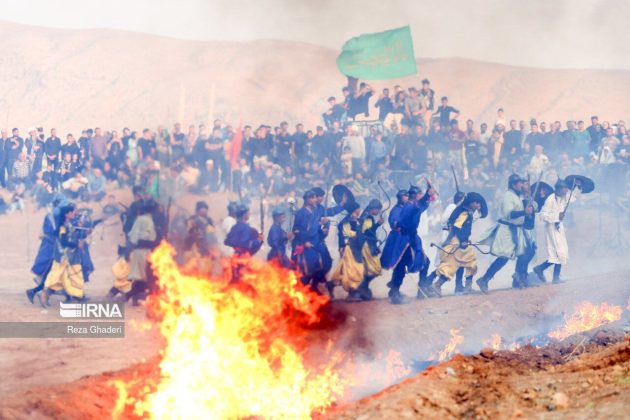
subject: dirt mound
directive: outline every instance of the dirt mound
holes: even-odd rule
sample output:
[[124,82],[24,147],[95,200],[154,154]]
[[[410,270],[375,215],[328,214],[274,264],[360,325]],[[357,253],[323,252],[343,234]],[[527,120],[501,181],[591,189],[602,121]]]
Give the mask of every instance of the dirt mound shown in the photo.
[[627,377],[630,372],[630,334],[624,338],[617,333],[598,332],[591,335],[575,336],[566,341],[539,348],[526,346],[515,351],[494,351],[486,348],[477,355],[466,357],[459,355],[447,362],[430,368],[418,375],[388,389],[331,413],[329,418],[342,419],[411,418],[427,417],[436,418],[487,418],[532,417],[543,418],[548,416],[570,418],[587,416],[592,417],[620,418],[624,408],[630,403],[630,382]]
[[[433,418],[489,418],[561,416],[567,418],[581,416],[613,418],[620,415],[630,402],[630,335],[624,336],[620,333],[600,331],[596,333],[575,336],[566,341],[539,348],[526,346],[515,351],[495,351],[488,348],[473,356],[457,355],[449,361],[429,368],[416,376],[374,395],[347,406],[337,408],[323,417],[336,419],[409,418],[426,416]],[[29,419],[59,418],[70,419],[93,419],[111,417],[117,410],[115,403],[118,395],[115,380],[143,384],[155,374],[156,359],[118,372],[85,377],[77,381],[54,387],[33,389],[4,399],[0,406],[0,418]],[[121,418],[132,418],[131,409],[118,407]]]

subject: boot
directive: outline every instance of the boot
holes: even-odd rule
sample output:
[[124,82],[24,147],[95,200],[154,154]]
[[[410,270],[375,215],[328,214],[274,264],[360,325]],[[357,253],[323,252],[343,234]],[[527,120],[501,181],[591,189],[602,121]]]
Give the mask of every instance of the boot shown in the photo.
[[489,280],[485,277],[482,277],[476,280],[476,283],[483,294],[488,294],[489,290],[488,289],[488,284]]
[[35,304],[34,303],[35,292],[34,289],[29,289],[25,291],[27,292],[26,293],[27,297],[31,304]]
[[424,285],[420,286],[419,285],[416,298],[419,299],[426,299],[430,298],[430,296]]
[[362,300],[363,300],[367,301],[372,300],[373,296],[371,289],[369,288],[369,284],[372,279],[373,278],[365,278],[363,282],[359,285],[358,289],[357,289]]
[[46,309],[46,308],[50,306],[48,289],[43,289],[37,296],[39,302],[42,307]]
[[547,283],[547,281],[544,274],[544,269],[542,265],[538,265],[533,268],[533,271],[537,276],[541,283]]
[[513,273],[512,278],[513,279],[512,284],[512,288],[519,289],[523,289],[524,287],[521,281],[520,274],[518,273]]
[[563,267],[559,264],[555,264],[554,267],[552,284],[560,284],[565,282],[560,278],[561,267]]
[[529,281],[527,272],[523,273],[519,273],[520,281],[520,282],[523,287],[524,288],[528,288],[533,286],[531,285]]
[[358,290],[354,290],[352,289],[348,291],[348,295],[346,299],[346,302],[352,303],[362,301],[361,296]]
[[392,289],[389,293],[390,303],[396,305],[405,304],[409,303],[409,302],[406,296],[400,293],[400,292],[401,291]]
[[463,290],[463,294],[471,294],[473,293],[472,284],[472,276],[468,276],[470,277],[466,277],[465,281],[465,285]]
[[331,301],[335,299],[334,292],[335,284],[331,281],[327,281],[326,284],[326,288],[329,295],[329,297]]
[[441,275],[439,278],[432,287],[434,292],[435,292],[438,297],[442,297],[441,286],[448,281],[447,277]]
[[108,293],[109,294],[105,298],[109,301],[113,301],[114,299],[120,291],[117,288],[113,287],[112,287]]

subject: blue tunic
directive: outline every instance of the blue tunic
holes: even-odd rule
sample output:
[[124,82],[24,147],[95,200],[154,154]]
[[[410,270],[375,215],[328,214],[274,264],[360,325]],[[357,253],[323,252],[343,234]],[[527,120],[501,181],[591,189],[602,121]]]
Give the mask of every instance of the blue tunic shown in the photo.
[[398,204],[389,212],[388,221],[390,227],[390,231],[387,237],[381,256],[381,263],[384,268],[391,268],[397,260],[400,252],[399,247],[402,240],[402,236],[400,232],[399,221],[400,223],[400,216],[405,205],[406,204]]
[[[320,234],[319,243],[317,244],[322,260],[324,273],[327,273],[332,267],[332,263],[333,261],[328,249],[326,242],[326,238],[329,232],[330,226],[330,222],[320,226]],[[317,214],[317,221],[324,217],[331,217],[340,213],[344,210],[342,206],[338,205],[334,207],[325,208],[322,204],[318,204],[315,210]]]
[[392,229],[389,234],[385,244],[381,258],[381,263],[384,269],[389,269],[394,268],[402,261],[405,254],[409,249],[412,258],[404,259],[408,272],[416,272],[420,270],[425,263],[425,259],[422,246],[422,242],[417,233],[417,229],[420,221],[421,215],[428,207],[429,203],[429,195],[425,193],[425,196],[416,203],[409,202],[402,207],[397,206],[392,210],[393,216],[390,212],[389,222]]
[[44,277],[52,267],[55,244],[55,225],[53,213],[49,213],[44,219],[43,228],[43,235],[40,246],[31,270],[35,275]]
[[[91,256],[88,242],[84,242],[83,246],[79,249],[81,256],[81,264],[83,276],[85,282],[89,282],[89,276],[95,269]],[[93,221],[85,222],[79,227],[84,228],[77,230],[76,239],[85,241],[91,232],[102,220],[100,219]],[[78,220],[74,220],[73,224],[78,227]]]
[[227,246],[232,247],[236,255],[248,254],[252,255],[259,251],[263,242],[259,239],[259,235],[257,231],[246,223],[238,221],[231,229],[223,243]]
[[268,262],[274,260],[279,262],[284,268],[289,268],[290,262],[286,254],[286,245],[288,241],[287,233],[284,230],[280,225],[274,223],[271,227],[268,234],[267,241],[270,248],[267,258]]
[[[292,231],[294,232],[295,236],[293,243],[293,250],[292,257],[303,274],[308,276],[327,271],[326,267],[330,268],[332,261],[328,265],[325,260],[330,257],[324,241],[324,235],[320,227],[321,211],[316,207],[312,209],[305,206],[300,209],[296,214]],[[309,249],[304,246],[307,242],[312,245]]]

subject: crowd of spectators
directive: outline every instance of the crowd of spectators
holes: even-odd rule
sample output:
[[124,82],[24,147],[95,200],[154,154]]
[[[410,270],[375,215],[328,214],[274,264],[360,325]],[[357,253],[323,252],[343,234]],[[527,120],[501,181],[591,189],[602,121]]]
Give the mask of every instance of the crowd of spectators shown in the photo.
[[381,186],[391,193],[423,178],[430,179],[439,190],[454,191],[451,166],[456,170],[462,189],[479,191],[490,199],[505,187],[505,180],[513,171],[554,184],[555,179],[574,173],[586,174],[603,165],[615,165],[623,175],[630,159],[630,138],[624,122],[610,123],[592,115],[589,121],[549,121],[511,119],[499,108],[493,122],[459,121],[460,112],[445,95],[438,99],[426,78],[419,86],[386,88],[378,95],[369,84],[361,83],[354,90],[344,86],[341,98],[328,97],[328,108],[322,113],[321,124],[308,130],[301,122],[292,127],[284,121],[276,126],[267,125],[236,127],[215,119],[211,127],[190,124],[185,131],[178,122],[170,130],[161,126],[154,130],[146,128],[140,132],[125,128],[121,132],[97,128],[84,130],[77,139],[69,133],[62,142],[55,129],[29,128],[23,138],[18,128],[0,134],[0,184],[12,195],[0,201],[0,212],[24,208],[20,200],[31,195],[40,206],[45,206],[56,192],[61,191],[72,199],[101,202],[106,195],[106,186],[113,183],[119,188],[139,186],[157,199],[188,192],[202,195],[227,191],[245,198],[265,196],[278,202],[314,186],[325,188],[341,183],[348,186],[360,202],[381,194]]

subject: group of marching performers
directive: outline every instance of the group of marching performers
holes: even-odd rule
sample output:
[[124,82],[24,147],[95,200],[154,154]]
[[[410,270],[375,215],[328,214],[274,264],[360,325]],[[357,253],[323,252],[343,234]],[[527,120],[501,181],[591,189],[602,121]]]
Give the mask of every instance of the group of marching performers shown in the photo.
[[[545,271],[553,266],[553,284],[560,283],[561,268],[568,262],[568,246],[563,222],[570,202],[575,201],[578,194],[591,192],[595,185],[587,178],[576,175],[558,180],[553,187],[539,180],[531,186],[529,181],[513,173],[508,180],[508,188],[499,205],[496,224],[475,243],[471,242],[472,226],[475,220],[488,216],[488,206],[483,196],[475,192],[457,192],[442,216],[444,221],[444,233],[441,244],[430,244],[439,249],[434,271],[429,273],[430,262],[417,231],[421,216],[437,197],[437,193],[428,182],[425,190],[415,186],[397,193],[397,203],[388,213],[389,232],[382,248],[377,232],[384,227],[385,210],[380,200],[372,199],[363,210],[354,199],[345,195],[332,207],[324,206],[325,190],[315,188],[304,193],[304,205],[297,211],[290,232],[283,229],[287,214],[280,210],[273,213],[274,224],[269,232],[268,243],[271,248],[268,258],[284,266],[298,269],[302,276],[302,282],[318,292],[320,284],[325,285],[332,299],[335,286],[341,285],[348,293],[347,301],[353,302],[372,299],[370,282],[381,274],[383,268],[392,270],[391,279],[388,283],[390,303],[397,304],[407,303],[408,299],[399,291],[407,273],[418,273],[418,298],[441,297],[441,288],[447,281],[456,280],[455,294],[467,294],[473,292],[473,278],[478,272],[477,252],[493,255],[494,259],[484,274],[475,281],[481,292],[488,293],[490,280],[511,260],[516,261],[512,284],[514,288],[524,288],[547,282]],[[529,275],[529,265],[537,251],[535,226],[536,214],[544,225],[548,259],[533,268],[533,277]],[[326,243],[332,217],[345,211],[344,216],[337,224],[338,245],[340,258],[337,266],[332,270],[332,259]],[[290,243],[292,250],[289,258],[286,249]],[[488,251],[483,251],[482,246],[490,247]]]
[[[438,250],[434,271],[429,273],[430,262],[418,232],[421,216],[439,196],[427,180],[426,189],[415,186],[397,192],[395,206],[385,209],[379,199],[373,199],[362,209],[348,190],[337,186],[332,190],[336,205],[328,207],[327,192],[317,187],[304,192],[302,208],[295,210],[291,201],[289,230],[285,230],[287,211],[281,207],[272,210],[273,223],[267,234],[269,249],[267,260],[300,273],[302,283],[319,293],[322,285],[333,300],[335,286],[341,286],[347,293],[347,301],[354,302],[373,299],[370,284],[385,269],[392,270],[388,296],[392,304],[408,303],[408,298],[399,291],[407,273],[418,273],[418,298],[441,297],[444,283],[455,280],[455,294],[473,293],[473,278],[478,272],[477,252],[493,255],[494,259],[484,274],[477,278],[476,283],[482,293],[488,293],[490,280],[511,260],[516,260],[512,287],[522,288],[546,282],[545,271],[553,266],[553,283],[561,283],[560,274],[569,257],[564,221],[569,205],[578,194],[591,192],[595,187],[590,179],[577,175],[558,180],[553,188],[540,180],[531,186],[528,180],[514,174],[508,178],[508,189],[498,207],[496,224],[475,244],[470,240],[474,221],[488,216],[488,207],[483,196],[475,192],[457,192],[442,214],[444,226],[440,244],[433,244]],[[63,198],[55,199],[44,221],[42,241],[32,270],[39,286],[25,292],[32,304],[36,296],[43,307],[48,306],[50,294],[62,294],[68,302],[86,300],[83,287],[93,269],[86,237],[102,219],[93,221],[77,216],[77,208]],[[134,201],[124,213],[123,223],[126,245],[119,248],[120,260],[111,268],[116,280],[107,297],[121,296],[135,305],[151,290],[152,274],[147,258],[168,231],[167,217],[156,201],[134,188]],[[195,213],[185,221],[181,266],[184,271],[211,273],[220,263],[214,223],[208,215],[208,205],[202,201],[196,204]],[[234,250],[230,266],[232,281],[238,281],[249,260],[263,245],[264,219],[262,215],[260,232],[249,224],[250,210],[246,205],[232,202],[222,226],[226,233],[224,244]],[[537,252],[535,226],[536,213],[544,225],[548,259],[533,268],[533,275],[529,277],[529,265]],[[326,241],[334,219],[337,215],[337,241],[340,259],[335,267]],[[387,223],[389,230],[384,241],[378,231],[386,231],[384,215],[388,210]]]

